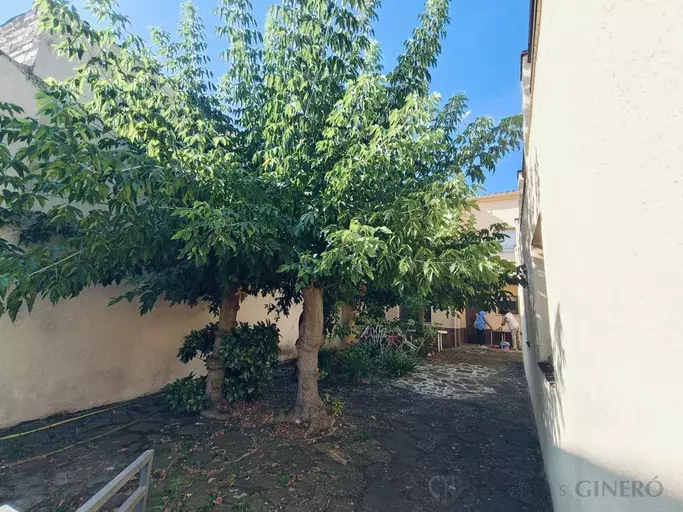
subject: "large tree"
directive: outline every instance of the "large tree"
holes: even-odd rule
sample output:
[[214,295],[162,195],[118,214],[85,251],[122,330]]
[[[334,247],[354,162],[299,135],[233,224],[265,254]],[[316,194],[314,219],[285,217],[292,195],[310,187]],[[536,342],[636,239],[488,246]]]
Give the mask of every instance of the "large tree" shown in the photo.
[[449,0],[428,0],[415,30],[395,68],[387,74],[381,73],[379,44],[373,39],[372,22],[377,18],[378,0],[304,0],[286,2],[271,9],[266,26],[262,57],[249,64],[256,71],[251,86],[259,103],[253,107],[256,123],[246,128],[262,133],[263,149],[260,154],[264,170],[282,189],[280,212],[289,217],[294,228],[287,243],[294,247],[294,259],[281,269],[296,273],[296,289],[302,292],[304,310],[298,343],[299,390],[292,418],[311,422],[311,431],[330,424],[317,391],[317,351],[323,341],[324,290],[329,287],[342,294],[355,292],[368,281],[379,288],[418,297],[450,295],[449,307],[461,306],[484,290],[497,291],[514,273],[514,266],[495,256],[500,250],[500,238],[473,229],[471,197],[487,171],[493,171],[499,158],[519,145],[520,117],[505,119],[498,123],[483,117],[464,125],[467,109],[465,96],[459,94],[443,103],[438,94],[429,94],[430,70],[436,63],[448,20]]
[[221,405],[224,372],[218,352],[222,335],[235,327],[242,293],[257,293],[273,286],[280,259],[277,234],[279,226],[277,211],[268,203],[270,182],[262,180],[247,148],[249,144],[215,94],[207,63],[204,28],[193,4],[183,4],[178,42],[173,42],[169,34],[157,28],[151,34],[159,49],[155,55],[139,37],[127,32],[128,20],[112,10],[111,1],[94,2],[89,8],[107,27],[98,31],[82,20],[71,6],[59,0],[39,0],[40,25],[60,41],[54,50],[75,60],[75,75],[61,83],[47,81],[38,93],[39,120],[25,117],[17,106],[0,103],[0,151],[3,218],[18,228],[22,235],[0,239],[0,314],[6,312],[14,320],[23,303],[31,310],[37,295],[55,301],[75,296],[89,285],[127,284],[128,292],[114,300],[138,298],[142,315],[154,307],[158,299],[192,305],[207,303],[218,319],[213,350],[207,360],[207,393],[213,406]]
[[108,27],[95,31],[62,0],[38,0],[44,26],[61,37],[57,50],[83,63],[74,77],[61,84],[48,84],[40,99],[44,123],[22,117],[8,104],[0,118],[0,156],[4,165],[5,205],[14,216],[31,216],[38,203],[50,205],[43,213],[56,232],[50,243],[24,248],[6,241],[0,261],[2,307],[14,316],[24,301],[29,307],[38,293],[55,300],[75,295],[88,284],[132,281],[145,310],[159,297],[192,304],[207,298],[220,312],[224,329],[234,324],[236,289],[280,290],[281,306],[303,299],[298,348],[299,388],[291,419],[309,421],[311,432],[331,424],[318,393],[317,351],[323,341],[324,297],[349,297],[368,284],[397,295],[455,297],[459,303],[483,290],[499,290],[513,269],[494,255],[501,249],[498,239],[473,230],[470,197],[501,156],[519,144],[520,118],[505,119],[498,123],[484,117],[465,124],[466,100],[461,94],[445,101],[430,91],[430,70],[436,63],[448,21],[449,0],[427,0],[425,9],[394,70],[382,73],[380,48],[373,35],[379,0],[285,0],[270,8],[262,36],[247,0],[218,0],[219,34],[226,38],[227,73],[215,84],[208,69],[203,25],[191,3],[184,4],[179,42],[159,28],[152,33],[156,52],[127,30],[128,21],[113,10],[111,0],[92,2],[91,9]]

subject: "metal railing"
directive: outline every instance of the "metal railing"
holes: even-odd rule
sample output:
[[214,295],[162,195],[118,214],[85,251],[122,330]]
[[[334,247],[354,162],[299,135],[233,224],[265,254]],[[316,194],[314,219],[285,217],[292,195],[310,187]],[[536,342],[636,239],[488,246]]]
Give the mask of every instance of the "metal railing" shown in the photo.
[[140,479],[138,487],[117,510],[121,512],[133,511],[138,512],[145,512],[147,505],[154,450],[148,450],[139,457],[105,486],[94,496],[79,508],[76,512],[95,512],[99,510],[128,482],[137,474],[140,473]]

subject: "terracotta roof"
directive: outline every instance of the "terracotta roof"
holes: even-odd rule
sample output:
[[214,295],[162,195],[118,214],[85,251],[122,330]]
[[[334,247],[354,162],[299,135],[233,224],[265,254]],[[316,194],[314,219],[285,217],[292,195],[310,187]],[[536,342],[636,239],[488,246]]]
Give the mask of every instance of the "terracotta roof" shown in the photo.
[[0,50],[18,63],[28,67],[33,65],[37,54],[38,28],[38,15],[36,9],[31,10],[12,18],[0,26]]

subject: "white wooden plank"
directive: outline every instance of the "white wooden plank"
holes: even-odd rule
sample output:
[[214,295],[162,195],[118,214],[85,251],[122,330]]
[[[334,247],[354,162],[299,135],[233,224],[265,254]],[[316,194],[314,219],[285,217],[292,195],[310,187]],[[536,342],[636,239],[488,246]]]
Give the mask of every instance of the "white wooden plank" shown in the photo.
[[146,463],[152,459],[153,454],[153,450],[147,450],[111,481],[89,500],[78,509],[77,512],[94,512],[98,510],[136,474]]
[[138,487],[134,493],[130,495],[128,499],[118,508],[118,512],[126,512],[130,511],[140,502],[144,500],[147,489],[146,487]]

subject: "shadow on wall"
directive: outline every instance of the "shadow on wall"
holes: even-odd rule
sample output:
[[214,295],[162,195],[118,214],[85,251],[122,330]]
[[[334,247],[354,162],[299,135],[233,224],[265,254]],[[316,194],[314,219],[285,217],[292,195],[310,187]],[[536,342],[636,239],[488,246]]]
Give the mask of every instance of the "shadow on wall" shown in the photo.
[[555,384],[543,383],[541,419],[544,431],[540,437],[543,449],[544,464],[555,512],[585,511],[636,512],[683,512],[683,496],[677,496],[671,491],[677,487],[677,482],[642,474],[639,467],[630,467],[615,471],[595,462],[581,454],[572,453],[561,447],[565,424],[563,401],[565,394],[565,379],[567,364],[564,347],[565,341],[561,306],[559,303],[554,313],[552,354],[555,372]]
[[[569,365],[574,363],[573,358],[568,361],[565,346],[573,346],[575,340],[568,337],[564,322],[574,319],[563,314],[562,304],[554,294],[552,274],[563,270],[548,264],[547,277],[543,257],[542,219],[538,206],[538,160],[534,157],[527,171],[524,185],[527,210],[523,210],[520,250],[523,262],[527,265],[529,282],[524,295],[526,334],[529,345],[525,347],[525,363],[543,455],[545,470],[551,492],[555,512],[601,511],[620,512],[683,512],[683,495],[679,495],[680,481],[676,473],[665,476],[654,474],[643,474],[641,467],[611,459],[609,468],[597,462],[602,454],[598,452],[582,452],[581,447],[567,444],[567,429],[571,427],[568,402]],[[547,380],[539,367],[538,362],[552,362],[554,379]],[[597,375],[582,375],[576,378],[599,380]],[[581,331],[572,325],[572,332],[579,337]],[[581,433],[572,431],[572,439],[579,439]],[[544,288],[548,276],[548,289]]]
[[676,496],[668,490],[668,486],[674,486],[674,482],[668,482],[649,474],[646,478],[637,476],[637,468],[630,474],[618,473],[595,463],[585,457],[557,448],[545,455],[551,459],[547,462],[550,492],[553,500],[553,507],[556,512],[575,511],[647,512],[679,512],[683,510],[683,497]]
[[[564,380],[566,363],[564,348],[564,331],[560,304],[558,303],[552,317],[549,302],[543,240],[543,219],[540,213],[532,212],[531,215],[536,215],[535,224],[522,231],[524,238],[522,247],[523,261],[527,263],[528,275],[528,284],[525,295],[525,300],[527,339],[529,346],[526,353],[530,360],[527,361],[528,378],[533,380],[532,392],[536,395],[533,399],[535,406],[535,413],[539,426],[539,437],[545,452],[555,446],[559,446],[565,425],[564,409],[562,402],[565,392]],[[536,159],[534,166],[539,165]]]
[[555,379],[554,384],[546,384],[547,393],[542,408],[542,418],[546,434],[550,437],[545,440],[553,445],[551,446],[559,446],[561,442],[561,438],[565,427],[565,418],[563,404],[563,398],[565,394],[565,379],[566,361],[565,352],[563,346],[563,330],[561,310],[561,305],[558,303],[555,315],[552,342],[552,353],[551,353]]

